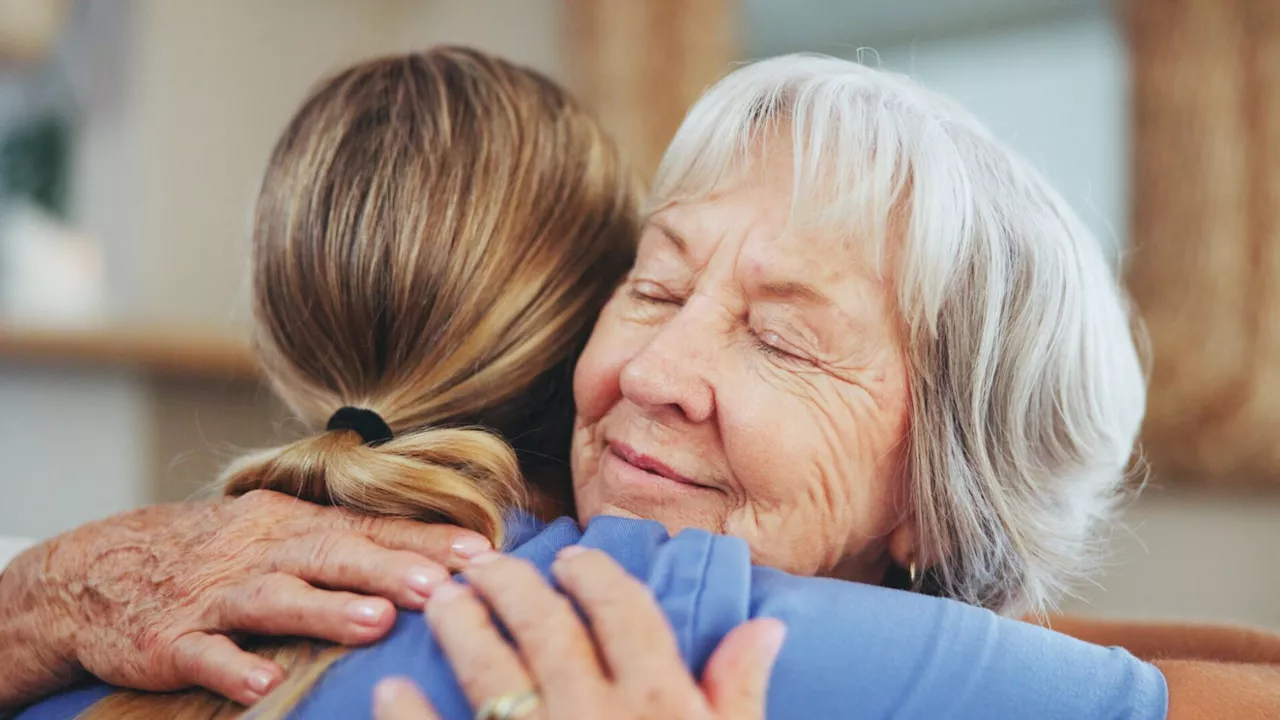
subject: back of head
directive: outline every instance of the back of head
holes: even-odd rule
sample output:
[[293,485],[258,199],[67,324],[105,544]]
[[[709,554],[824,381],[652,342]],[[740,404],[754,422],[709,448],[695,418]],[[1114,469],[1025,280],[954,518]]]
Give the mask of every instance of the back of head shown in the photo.
[[[551,463],[556,475],[543,490],[569,498],[567,457],[572,418],[571,365],[603,303],[631,264],[637,226],[636,196],[613,145],[594,121],[557,84],[529,70],[474,50],[444,47],[360,63],[320,83],[293,118],[274,149],[260,191],[253,223],[253,279],[256,344],[272,387],[291,409],[318,432],[285,446],[255,453],[232,464],[224,478],[227,495],[269,489],[370,514],[450,521],[501,541],[503,512],[524,499],[524,474]],[[200,692],[163,696],[121,692],[94,706],[92,717],[220,717],[237,715],[239,708]],[[295,643],[263,646],[262,652],[297,667],[299,678],[273,696],[281,714],[337,655]],[[371,410],[387,422],[392,439],[372,447],[353,430],[324,431],[326,420],[345,405]]]
[[[510,451],[498,436],[469,428],[486,427],[513,441],[529,460],[564,456],[561,437],[570,427],[568,362],[607,296],[628,266],[634,233],[633,197],[613,147],[594,122],[559,86],[531,71],[470,49],[444,48],[362,63],[322,83],[290,122],[271,157],[255,213],[253,233],[254,303],[258,348],[275,390],[303,420],[318,428],[342,405],[378,412],[395,434],[394,440],[371,449],[352,431],[329,432],[237,463],[227,477],[228,494],[264,487],[376,514],[445,519],[499,539],[502,508],[517,502],[523,484]],[[548,403],[563,411],[548,418]]]

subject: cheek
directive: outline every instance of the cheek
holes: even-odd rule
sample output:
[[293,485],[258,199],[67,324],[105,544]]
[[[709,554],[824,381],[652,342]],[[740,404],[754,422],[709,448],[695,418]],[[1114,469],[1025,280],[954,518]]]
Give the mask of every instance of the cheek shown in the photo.
[[858,556],[877,547],[896,521],[895,502],[899,481],[898,467],[906,428],[906,412],[902,397],[883,397],[878,404],[863,394],[821,383],[764,382],[741,383],[732,401],[720,403],[724,449],[745,497],[730,523],[731,533],[747,536],[759,562],[804,574],[826,574],[851,555]]
[[754,394],[742,392],[740,398],[752,396],[750,402],[733,403],[738,407],[721,406],[722,432],[729,461],[741,481],[749,503],[776,516],[803,515],[810,522],[817,521],[817,515],[841,515],[849,500],[847,487],[837,481],[855,474],[859,453],[850,452],[849,413],[845,407],[829,407],[829,399],[817,394],[788,392],[756,385]]
[[581,423],[594,423],[606,414],[621,398],[619,383],[621,372],[632,356],[631,346],[635,344],[635,339],[630,337],[625,323],[619,321],[610,306],[606,306],[595,326],[587,344],[575,367],[573,389],[577,414]]

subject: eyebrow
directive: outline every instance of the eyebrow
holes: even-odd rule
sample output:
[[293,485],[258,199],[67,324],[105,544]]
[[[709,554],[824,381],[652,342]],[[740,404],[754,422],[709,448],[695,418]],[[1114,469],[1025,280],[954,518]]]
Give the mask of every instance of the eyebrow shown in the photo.
[[[762,284],[757,292],[764,297],[773,300],[801,300],[814,305],[833,306],[835,301],[812,284],[801,281],[776,281]],[[647,221],[673,244],[680,254],[687,257],[688,253],[688,243],[673,227],[659,219],[651,218]]]
[[800,281],[779,281],[765,283],[760,286],[757,292],[765,298],[777,300],[801,300],[816,305],[834,305],[831,298],[811,284]]
[[688,243],[683,237],[667,224],[661,220],[650,218],[648,223],[655,228],[670,241],[681,255],[688,257]]

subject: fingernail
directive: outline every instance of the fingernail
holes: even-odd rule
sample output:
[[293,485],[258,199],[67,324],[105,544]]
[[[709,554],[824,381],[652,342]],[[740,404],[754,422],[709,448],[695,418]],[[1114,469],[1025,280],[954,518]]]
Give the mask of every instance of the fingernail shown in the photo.
[[274,674],[266,670],[261,669],[257,669],[250,672],[248,676],[248,684],[251,690],[260,695],[264,695],[271,687],[275,679]]
[[357,623],[369,626],[376,626],[380,622],[386,607],[380,602],[369,600],[359,600],[349,603],[346,609],[349,618]]
[[567,560],[585,553],[586,549],[578,545],[570,545],[561,549],[557,554],[557,559],[563,560]]
[[471,558],[475,556],[492,550],[492,544],[484,537],[477,535],[459,535],[453,542],[451,546],[452,551],[461,558]]
[[417,566],[410,569],[405,577],[409,588],[424,596],[428,594],[448,576],[438,569],[426,566]]
[[472,557],[469,561],[468,566],[485,565],[489,564],[495,561],[499,558],[500,554],[495,552],[486,552]]
[[460,584],[450,581],[442,584],[436,589],[432,596],[431,603],[444,603],[449,602],[459,597],[465,592],[463,588]]
[[374,713],[380,715],[392,709],[392,706],[396,704],[400,696],[409,689],[408,685],[410,681],[399,677],[386,679],[376,684],[374,692]]
[[558,579],[563,577],[566,571],[566,563],[573,558],[581,555],[586,552],[584,548],[575,545],[571,545],[561,549],[558,553],[551,567],[552,574]]
[[780,620],[776,620],[770,623],[767,631],[763,640],[763,650],[768,657],[775,658],[784,644],[787,633],[787,626]]

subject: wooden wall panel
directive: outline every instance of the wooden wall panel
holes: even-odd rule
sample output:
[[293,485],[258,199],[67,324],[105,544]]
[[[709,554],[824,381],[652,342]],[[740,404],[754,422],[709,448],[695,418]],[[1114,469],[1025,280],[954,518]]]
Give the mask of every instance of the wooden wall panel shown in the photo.
[[1149,331],[1153,353],[1152,380],[1144,443],[1158,478],[1219,485],[1266,484],[1280,487],[1280,3],[1275,0],[1129,0],[1125,8],[1133,71],[1134,152],[1132,253],[1127,262],[1130,288]]
[[727,71],[736,56],[737,0],[566,0],[569,79],[574,91],[596,110],[605,126],[613,132],[640,172],[649,177],[688,108],[706,88]]

